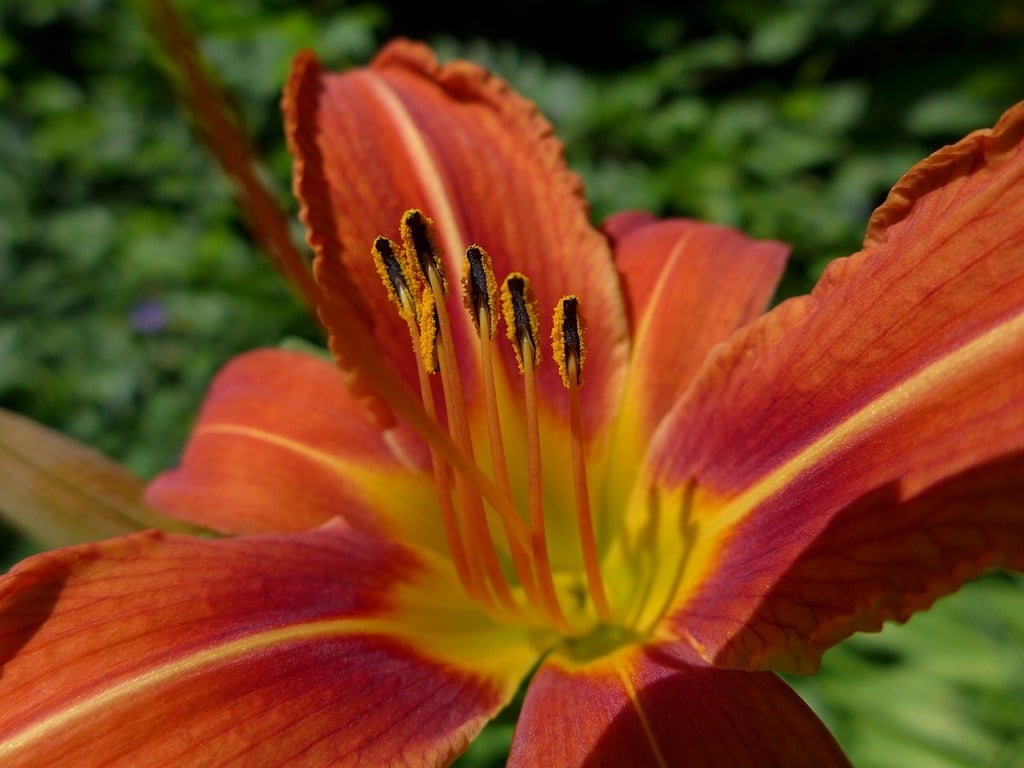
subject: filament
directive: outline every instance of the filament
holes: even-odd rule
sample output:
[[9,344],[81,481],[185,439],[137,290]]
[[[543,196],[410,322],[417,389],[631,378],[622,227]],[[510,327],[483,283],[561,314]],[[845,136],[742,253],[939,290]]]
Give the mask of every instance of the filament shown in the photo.
[[586,347],[584,343],[584,326],[577,297],[570,295],[562,298],[555,307],[553,314],[552,341],[552,353],[564,385],[568,392],[573,478],[577,523],[588,589],[599,617],[605,623],[611,623],[611,615],[602,578],[590,504],[579,393],[582,377],[582,366],[586,356]]
[[578,365],[575,355],[568,358],[570,427],[572,435],[572,457],[574,484],[578,526],[588,588],[598,615],[603,622],[610,623],[612,618],[601,573],[589,497],[578,387]]

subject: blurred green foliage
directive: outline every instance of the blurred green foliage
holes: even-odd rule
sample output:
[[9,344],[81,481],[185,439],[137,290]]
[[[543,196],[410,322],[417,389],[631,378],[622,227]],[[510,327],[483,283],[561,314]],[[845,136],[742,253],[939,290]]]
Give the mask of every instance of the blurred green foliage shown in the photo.
[[[717,221],[794,244],[794,257],[782,294],[805,292],[829,259],[857,250],[867,217],[901,173],[934,148],[993,121],[1024,92],[1024,6],[1014,0],[978,0],[969,5],[935,0],[791,0],[779,3],[733,0],[682,10],[670,2],[577,0],[560,5],[563,18],[599,17],[606,31],[597,39],[550,19],[549,3],[523,2],[508,8],[498,28],[478,14],[442,28],[430,5],[240,0],[212,3],[184,0],[177,3],[199,32],[202,49],[234,98],[288,207],[288,165],[276,102],[293,53],[311,46],[335,69],[363,62],[388,35],[428,38],[445,57],[466,56],[492,67],[538,103],[566,142],[569,163],[585,177],[596,220],[626,206]],[[0,4],[0,405],[34,417],[111,454],[146,476],[174,461],[212,373],[236,352],[292,336],[317,341],[319,332],[248,240],[227,186],[199,145],[173,95],[134,6],[100,0],[14,0]],[[822,714],[859,766],[1024,766],[1024,589],[1019,579],[995,575],[974,584],[904,627],[853,639],[828,654],[821,675],[794,683]],[[463,760],[463,766],[501,764],[515,712],[501,716]],[[9,533],[0,537],[0,554],[10,563],[31,547]]]

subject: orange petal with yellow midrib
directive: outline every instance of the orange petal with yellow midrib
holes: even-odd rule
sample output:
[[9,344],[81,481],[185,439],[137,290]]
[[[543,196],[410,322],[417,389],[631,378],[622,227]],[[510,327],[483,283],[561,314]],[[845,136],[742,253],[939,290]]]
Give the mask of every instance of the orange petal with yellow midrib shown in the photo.
[[452,758],[511,695],[533,656],[521,638],[495,629],[462,595],[446,567],[375,534],[336,524],[312,532],[288,536],[257,536],[213,541],[148,533],[41,555],[24,562],[0,580],[0,650],[4,663],[0,689],[4,701],[18,703],[0,712],[0,761],[7,766],[72,763],[82,765],[205,763],[259,765],[350,763],[432,765]]
[[718,664],[748,668],[812,669],[824,648],[856,629],[877,628],[886,617],[904,619],[988,566],[1024,567],[1024,485],[1021,458],[1024,447],[1024,103],[1009,110],[992,131],[979,131],[928,158],[908,173],[878,214],[866,249],[829,267],[811,296],[785,303],[738,334],[711,359],[660,434],[652,469],[662,490],[694,482],[696,539],[668,627]]
[[179,466],[159,476],[147,489],[148,501],[164,512],[223,533],[286,532],[308,530],[338,516],[355,523],[377,525],[444,552],[435,493],[430,474],[412,467],[394,453],[391,446],[343,385],[337,370],[331,363],[303,353],[279,350],[263,350],[242,355],[227,365],[213,383]]
[[658,220],[644,213],[628,212],[611,216],[601,227],[609,237],[622,283],[630,323],[632,348],[629,371],[619,413],[609,469],[605,506],[612,509],[622,509],[634,479],[638,461],[658,424],[690,384],[712,348],[764,312],[784,268],[788,247],[775,241],[757,241],[729,228],[686,219]]

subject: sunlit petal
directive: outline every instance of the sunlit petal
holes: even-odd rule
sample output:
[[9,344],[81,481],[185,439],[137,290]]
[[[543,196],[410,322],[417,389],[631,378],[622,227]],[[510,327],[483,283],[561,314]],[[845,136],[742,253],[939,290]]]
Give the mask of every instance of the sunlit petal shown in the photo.
[[510,697],[533,657],[529,646],[515,630],[498,629],[464,597],[447,564],[364,531],[337,524],[305,534],[249,537],[208,541],[149,533],[37,556],[0,579],[0,658],[4,663],[0,694],[8,704],[0,714],[0,760],[5,766],[146,764],[155,766],[205,763],[258,765],[362,763],[372,765],[434,765],[458,753],[492,713]]
[[[811,669],[821,648],[797,648],[794,634],[768,630],[768,623],[788,623],[796,588],[805,607],[792,617],[815,646],[889,617],[903,617],[990,565],[1024,565],[1024,496],[1020,457],[1024,442],[1024,105],[1017,105],[991,131],[979,132],[937,153],[910,172],[879,215],[866,250],[832,265],[811,297],[788,302],[742,332],[715,355],[659,437],[654,469],[669,496],[695,486],[690,505],[698,540],[688,562],[674,627],[716,662],[756,667],[768,664]],[[874,566],[871,578],[858,580],[861,566],[837,567],[837,582],[826,574],[812,574],[799,563],[831,550],[837,558],[849,547]],[[775,587],[796,572],[809,580],[800,586],[788,581],[775,604]],[[750,625],[762,642],[735,637]],[[926,530],[910,524],[928,519]],[[841,587],[843,598],[828,597]]]
[[[441,67],[428,48],[401,40],[386,47],[368,68],[337,75],[324,72],[309,54],[298,59],[283,102],[290,141],[296,160],[296,190],[317,257],[317,277],[328,293],[328,309],[321,312],[332,334],[332,349],[353,365],[370,365],[358,354],[383,355],[412,388],[416,378],[404,324],[395,312],[371,312],[367,306],[387,307],[383,288],[367,252],[378,233],[395,238],[403,211],[417,207],[434,219],[448,263],[449,280],[456,289],[466,245],[477,242],[491,253],[499,281],[515,269],[530,276],[542,310],[548,313],[563,294],[578,294],[595,338],[601,338],[588,359],[589,381],[584,397],[585,419],[593,429],[610,418],[624,369],[627,339],[621,295],[606,241],[590,226],[579,180],[564,164],[562,147],[533,104],[511,91],[505,83],[481,68],[462,61]],[[471,404],[479,401],[472,329],[456,295],[449,302]],[[565,395],[553,365],[547,365],[540,371],[541,396],[562,403]],[[518,384],[510,348],[502,347],[503,373]],[[371,335],[381,352],[352,349],[359,334]],[[541,338],[551,333],[545,316]]]
[[[781,554],[792,562],[765,593],[759,563],[738,578],[715,576],[707,591],[732,590],[728,598],[695,597],[677,623],[717,647],[715,663],[731,666],[812,671],[825,650],[856,631],[878,631],[885,619],[904,620],[991,566],[1024,568],[1024,451],[953,477],[907,500],[896,483],[867,494],[833,516],[828,527],[801,553],[793,557],[787,543]],[[748,612],[745,626],[737,632],[732,611]],[[769,518],[794,513],[765,509]]]
[[611,217],[603,226],[611,241],[626,300],[632,337],[630,368],[618,418],[615,445],[609,467],[608,507],[619,507],[647,443],[661,419],[689,385],[712,348],[765,310],[783,270],[788,247],[774,241],[757,241],[725,227],[684,219],[661,220],[631,211]]
[[335,366],[310,355],[280,350],[263,350],[238,357],[221,372],[211,388],[179,467],[160,476],[147,490],[149,502],[166,513],[226,533],[242,533],[307,530],[338,516],[363,525],[374,524],[443,552],[444,545],[439,526],[435,492],[430,475],[405,464],[346,391]]

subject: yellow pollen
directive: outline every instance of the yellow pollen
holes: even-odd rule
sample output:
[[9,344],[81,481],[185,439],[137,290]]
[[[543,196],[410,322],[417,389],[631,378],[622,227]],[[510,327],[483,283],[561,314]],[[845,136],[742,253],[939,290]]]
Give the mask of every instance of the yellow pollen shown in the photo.
[[556,305],[553,312],[552,335],[552,353],[564,385],[569,389],[569,360],[576,359],[575,382],[577,386],[582,385],[582,371],[586,356],[586,347],[584,343],[585,327],[581,316],[578,311],[578,300],[576,296],[570,295],[562,298]]
[[539,313],[529,280],[522,273],[512,272],[504,281],[502,292],[502,306],[507,336],[512,343],[521,373],[526,373],[525,360],[526,356],[531,356],[534,369],[539,364],[541,357],[537,340],[539,333]]
[[445,278],[444,261],[433,226],[433,220],[417,209],[411,209],[403,215],[400,227],[401,238],[408,263],[418,265],[425,281],[429,285],[431,281],[431,270],[436,274],[442,296],[447,295],[447,286]]
[[418,322],[419,326],[419,359],[424,370],[429,373],[437,373],[439,369],[439,362],[437,354],[438,328],[438,316],[434,296],[430,291],[425,291],[421,298]]
[[408,313],[415,307],[415,301],[404,264],[401,256],[402,252],[394,242],[382,236],[378,236],[374,241],[371,253],[379,275],[391,301],[395,305],[403,319],[410,320]]
[[481,312],[486,312],[489,319],[487,337],[494,338],[497,333],[497,324],[496,320],[498,288],[490,255],[478,245],[472,245],[467,248],[462,280],[464,304],[478,332],[483,335],[480,323]]

